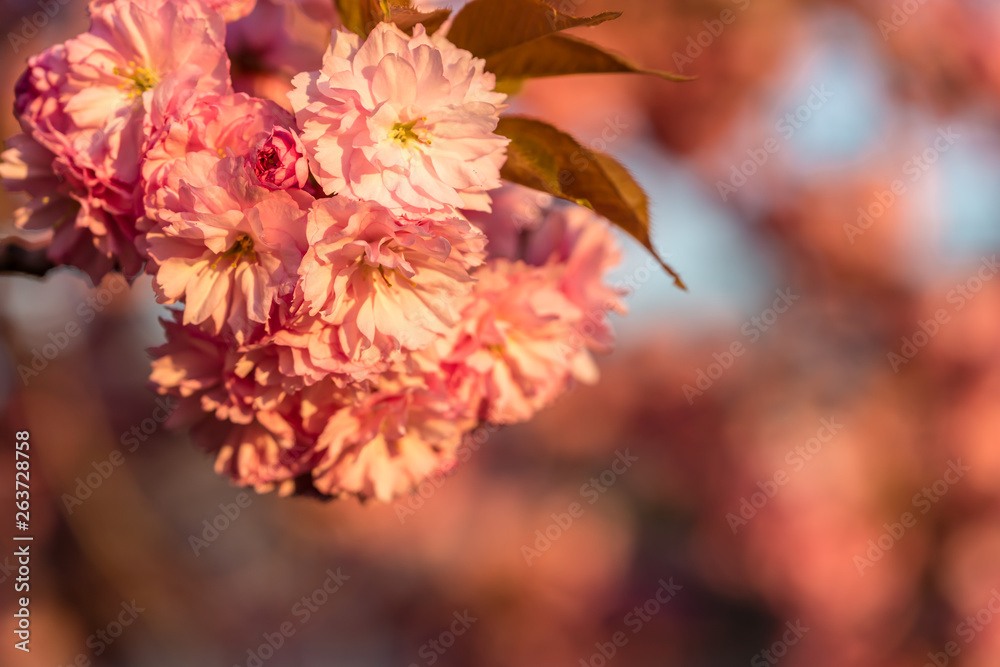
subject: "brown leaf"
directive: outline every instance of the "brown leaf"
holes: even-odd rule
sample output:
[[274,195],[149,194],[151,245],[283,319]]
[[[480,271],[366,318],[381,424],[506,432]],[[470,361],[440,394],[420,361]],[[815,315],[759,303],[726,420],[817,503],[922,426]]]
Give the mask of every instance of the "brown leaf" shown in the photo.
[[508,159],[501,173],[503,178],[591,208],[630,234],[646,247],[674,279],[675,285],[682,289],[687,289],[679,275],[660,258],[651,242],[647,195],[624,167],[610,156],[587,149],[569,135],[542,121],[515,116],[502,117],[496,132],[509,138]]
[[449,17],[451,13],[451,9],[441,9],[428,12],[422,12],[418,10],[406,7],[392,7],[390,13],[390,20],[406,33],[412,35],[414,26],[422,23],[429,35],[437,31]]
[[481,58],[487,58],[517,46],[559,31],[575,27],[592,26],[620,17],[621,12],[606,12],[589,17],[575,17],[558,11],[541,0],[473,0],[458,12],[448,34],[449,41]]
[[411,0],[335,0],[338,12],[343,26],[365,39],[380,22],[391,22],[411,36],[415,25],[423,24],[428,34],[436,32],[450,16],[451,10],[445,9],[423,12],[411,7]]
[[524,44],[510,48],[486,58],[486,70],[494,73],[500,81],[578,74],[609,73],[637,73],[654,75],[672,81],[689,81],[693,78],[669,73],[645,69],[633,63],[624,57],[608,51],[599,46],[581,39],[561,34],[551,34]]
[[389,8],[389,3],[384,0],[335,0],[337,11],[343,26],[365,39],[378,23],[384,21]]

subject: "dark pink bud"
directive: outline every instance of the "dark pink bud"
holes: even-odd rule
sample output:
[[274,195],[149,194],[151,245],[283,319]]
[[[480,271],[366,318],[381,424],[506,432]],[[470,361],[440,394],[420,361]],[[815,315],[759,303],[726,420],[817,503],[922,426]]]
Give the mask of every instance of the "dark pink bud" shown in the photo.
[[304,149],[297,135],[291,130],[278,126],[264,139],[260,142],[251,156],[253,171],[262,186],[273,190],[305,187],[309,176],[308,164],[304,154]]

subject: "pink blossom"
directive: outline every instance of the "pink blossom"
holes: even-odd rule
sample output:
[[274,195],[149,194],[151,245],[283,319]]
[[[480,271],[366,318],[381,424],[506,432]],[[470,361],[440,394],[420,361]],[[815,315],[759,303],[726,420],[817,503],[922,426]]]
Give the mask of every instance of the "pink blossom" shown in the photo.
[[[55,150],[68,143],[65,137],[78,131],[64,108],[65,96],[63,91],[67,88],[66,76],[69,66],[67,62],[65,45],[59,44],[29,58],[26,69],[21,75],[15,85],[14,112],[25,134]],[[85,140],[93,135],[92,131]]]
[[181,313],[174,311],[174,321],[162,320],[168,343],[152,350],[154,358],[150,380],[162,391],[170,388],[173,394],[184,399],[196,399],[196,404],[185,403],[172,415],[175,422],[195,422],[210,414],[216,419],[246,424],[253,420],[255,410],[275,407],[276,400],[261,401],[255,375],[249,372],[252,368],[245,364],[246,352],[233,346],[227,341],[200,328],[181,324]]
[[232,22],[245,17],[252,13],[257,4],[257,0],[207,0],[207,4],[213,9],[220,12],[227,22]]
[[[149,11],[155,11],[164,4],[170,2],[183,6],[198,6],[203,4],[207,8],[220,14],[228,23],[247,16],[254,10],[257,0],[133,0],[131,1],[141,5]],[[91,0],[90,7],[92,13],[102,7],[115,4],[115,0]],[[200,6],[196,11],[201,11]]]
[[164,188],[173,189],[177,188],[176,175],[170,178],[170,169],[175,162],[184,160],[189,153],[198,152],[220,159],[229,152],[236,156],[250,156],[254,149],[276,127],[290,127],[294,122],[292,116],[272,102],[239,93],[222,95],[210,94],[193,97],[164,119],[162,127],[148,148],[143,166],[143,176],[146,182],[146,192],[151,195]]
[[540,226],[554,204],[554,198],[550,195],[519,185],[507,183],[497,190],[491,192],[492,202],[492,210],[488,212],[472,211],[464,211],[469,220],[483,231],[489,239],[488,249],[490,258],[519,259],[522,252],[524,240]]
[[317,440],[317,452],[321,458],[312,473],[315,488],[329,495],[355,495],[364,498],[374,497],[383,502],[410,491],[431,474],[454,466],[463,435],[475,425],[471,420],[460,418],[443,394],[426,387],[407,387],[390,380],[380,385],[380,390],[359,398],[333,415]]
[[353,383],[375,380],[389,368],[393,358],[385,358],[375,346],[360,350],[352,357],[348,355],[347,342],[343,334],[343,327],[334,326],[304,312],[288,317],[266,338],[273,346],[279,362],[279,371],[285,376],[299,378],[306,386],[329,380],[341,388]]
[[349,355],[355,357],[368,347],[375,346],[385,354],[399,348],[418,349],[427,345],[437,336],[445,334],[458,318],[461,297],[469,292],[472,281],[467,269],[482,261],[483,236],[466,221],[456,218],[447,224],[439,221],[416,223],[398,220],[378,204],[336,197],[318,200],[309,215],[307,234],[310,247],[302,262],[300,289],[309,313],[339,327]]
[[95,168],[84,169],[81,165],[86,159],[72,161],[62,156],[57,156],[39,143],[22,134],[8,139],[9,148],[0,155],[0,175],[5,189],[11,192],[24,192],[33,197],[15,213],[14,220],[18,228],[45,235],[50,241],[46,255],[55,263],[75,266],[83,270],[96,285],[105,274],[118,267],[131,277],[140,271],[141,259],[135,248],[134,214],[115,214],[110,202],[129,197],[129,193],[114,189],[114,179],[102,180],[95,172]]
[[560,292],[557,286],[558,270],[554,267],[532,267],[520,262],[492,260],[476,273],[477,280],[473,292],[467,300],[461,323],[442,356],[444,370],[449,377],[451,394],[467,398],[469,415],[496,423],[514,423],[527,420],[565,391],[572,378],[589,383],[596,380],[596,369],[586,349],[576,349],[570,344],[574,324],[580,320],[583,312]]
[[274,102],[231,92],[224,22],[255,14],[232,32],[250,54],[272,50],[273,61],[248,59],[245,70],[287,74],[293,47],[286,35],[251,40],[246,31],[287,14],[297,0],[263,0],[255,13],[256,0],[91,0],[91,30],[32,58],[16,87],[15,109],[24,133],[11,139],[0,158],[3,187],[32,198],[15,213],[15,225],[45,245],[52,261],[80,266],[96,281],[115,268],[133,276],[145,265],[160,303],[177,306],[165,327],[167,343],[153,350],[152,382],[160,394],[178,399],[170,424],[190,426],[194,440],[216,457],[216,471],[257,490],[302,491],[388,500],[453,465],[463,436],[483,419],[504,424],[527,420],[576,382],[593,382],[598,374],[591,353],[609,351],[613,340],[607,312],[622,312],[621,291],[603,283],[620,256],[608,223],[582,207],[556,206],[551,198],[513,185],[498,191],[508,140],[495,132],[506,100],[482,60],[417,26],[412,37],[383,22],[365,39],[335,30],[319,71],[298,74],[289,97],[294,115]]
[[[138,272],[142,261],[134,246],[137,183],[117,172],[115,164],[100,147],[104,134],[98,129],[79,130],[62,106],[62,91],[66,86],[68,66],[65,46],[59,45],[29,59],[28,68],[16,85],[15,111],[27,136],[9,140],[10,149],[3,156],[5,187],[11,191],[26,191],[34,198],[18,212],[17,224],[22,228],[38,230],[60,226],[47,253],[52,262],[76,266],[88,274],[96,284],[102,276],[118,266],[130,276]],[[28,187],[22,181],[25,163],[29,164],[33,180],[45,179],[46,188]]]
[[133,181],[137,178],[140,157],[145,144],[144,135],[154,113],[166,113],[185,96],[199,92],[225,93],[229,90],[228,63],[223,44],[224,30],[221,18],[198,2],[170,2],[115,0],[93,9],[91,31],[65,43],[65,78],[58,90],[59,104],[72,124],[66,134],[92,131],[99,133],[89,152],[106,154],[122,180]]
[[9,192],[23,192],[32,198],[14,212],[14,223],[20,229],[38,233],[36,235],[50,241],[57,227],[62,227],[64,222],[75,217],[80,205],[70,197],[62,182],[53,171],[52,166],[55,156],[39,143],[22,134],[18,134],[6,140],[7,148],[0,156],[0,179],[5,190]]
[[283,378],[273,371],[277,363],[272,350],[263,345],[237,349],[200,328],[182,325],[176,321],[163,321],[168,342],[151,351],[154,357],[151,379],[158,393],[179,400],[167,424],[191,426],[194,439],[206,450],[216,455],[216,471],[231,477],[237,483],[265,491],[277,488],[285,493],[294,490],[294,478],[310,471],[316,465],[315,438],[333,413],[342,407],[330,391],[288,391]]
[[147,236],[145,241],[158,296],[163,303],[185,302],[184,324],[201,324],[216,334],[228,329],[240,340],[246,337],[255,325],[265,323],[278,297],[290,296],[305,246],[303,233],[306,213],[313,198],[302,191],[270,191],[252,184],[244,158],[231,157],[219,160],[202,153],[190,153],[184,161],[175,165],[181,185],[175,193],[163,192],[147,210],[157,225]]
[[[29,59],[28,68],[16,86],[15,111],[26,134],[52,154],[50,169],[61,182],[60,192],[79,202],[78,212],[66,231],[54,235],[49,257],[84,268],[95,279],[117,265],[129,275],[137,273],[142,257],[135,251],[137,217],[141,211],[140,162],[155,120],[183,97],[198,91],[228,89],[228,63],[222,43],[222,20],[198,2],[177,2],[116,0],[93,5],[90,31]],[[33,214],[34,225],[45,219]],[[45,207],[34,205],[35,213]],[[95,251],[105,258],[92,257]]]
[[572,341],[574,345],[583,346],[601,353],[610,353],[613,347],[614,335],[606,316],[609,311],[624,315],[628,310],[620,299],[628,290],[606,285],[604,281],[606,273],[620,263],[621,253],[609,223],[589,209],[574,204],[553,209],[535,231],[529,235],[524,254],[526,262],[533,265],[559,266],[558,286],[562,293],[576,306],[581,309],[583,316],[575,328],[577,334]]
[[523,261],[532,266],[553,266],[558,269],[556,283],[564,295],[583,312],[573,343],[605,354],[611,351],[614,338],[607,316],[608,311],[624,315],[627,311],[621,300],[626,290],[609,286],[603,283],[606,273],[620,263],[621,253],[608,221],[585,207],[558,202],[548,195],[521,186],[509,185],[495,193],[493,212],[471,212],[469,219],[489,236],[489,257]]
[[304,149],[298,136],[292,131],[284,127],[276,127],[269,135],[257,144],[252,158],[253,170],[259,184],[268,189],[305,188],[309,177],[308,163],[304,155]]
[[173,426],[191,425],[193,438],[216,457],[216,470],[238,483],[264,491],[275,489],[288,493],[304,483],[326,495],[373,497],[386,501],[417,486],[427,475],[452,466],[463,434],[475,425],[455,412],[438,382],[417,386],[391,374],[384,377],[377,392],[339,388],[326,382],[303,388],[278,371],[277,347],[268,341],[237,348],[199,328],[181,324],[179,314],[163,323],[168,342],[152,351],[154,357],[151,381],[159,394],[178,399],[169,423]]
[[505,160],[506,139],[494,133],[506,96],[494,91],[495,77],[483,71],[484,61],[438,37],[428,38],[422,26],[415,27],[412,39],[390,23],[380,23],[363,43],[352,33],[335,31],[321,70],[297,75],[293,81],[296,90],[289,94],[314,175],[327,194],[338,193],[379,203],[389,208],[420,212],[452,207],[489,211],[489,190],[500,186],[499,170]]

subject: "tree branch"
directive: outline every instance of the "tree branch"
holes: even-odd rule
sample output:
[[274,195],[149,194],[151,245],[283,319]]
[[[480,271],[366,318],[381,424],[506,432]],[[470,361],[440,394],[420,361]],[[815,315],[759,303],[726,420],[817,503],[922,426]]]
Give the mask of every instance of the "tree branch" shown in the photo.
[[6,274],[10,273],[26,275],[37,277],[43,277],[56,266],[47,258],[45,249],[33,250],[28,250],[15,244],[0,244],[0,274]]

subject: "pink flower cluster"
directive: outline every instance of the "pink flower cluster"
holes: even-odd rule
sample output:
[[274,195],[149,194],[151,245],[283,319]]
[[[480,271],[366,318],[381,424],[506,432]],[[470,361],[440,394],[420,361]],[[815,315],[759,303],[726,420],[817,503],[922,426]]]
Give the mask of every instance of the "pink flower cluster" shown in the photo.
[[256,3],[191,0],[93,0],[91,31],[32,58],[17,87],[16,111],[24,133],[10,140],[0,166],[5,187],[32,196],[18,214],[17,225],[48,236],[51,260],[81,268],[96,281],[109,271],[151,275],[159,302],[177,305],[165,324],[167,342],[154,350],[152,381],[159,393],[180,399],[171,421],[190,427],[197,442],[216,455],[216,470],[258,490],[303,491],[389,499],[453,464],[463,436],[482,422],[511,423],[527,420],[577,381],[593,382],[597,373],[591,351],[606,352],[613,341],[606,313],[622,312],[621,293],[601,281],[619,255],[608,224],[584,207],[556,205],[542,194],[500,182],[508,141],[494,132],[506,102],[481,60],[417,26],[410,37],[389,23],[379,24],[367,39],[336,30],[319,69],[292,78],[291,113],[274,101],[233,92],[225,43],[226,22],[249,13]]

